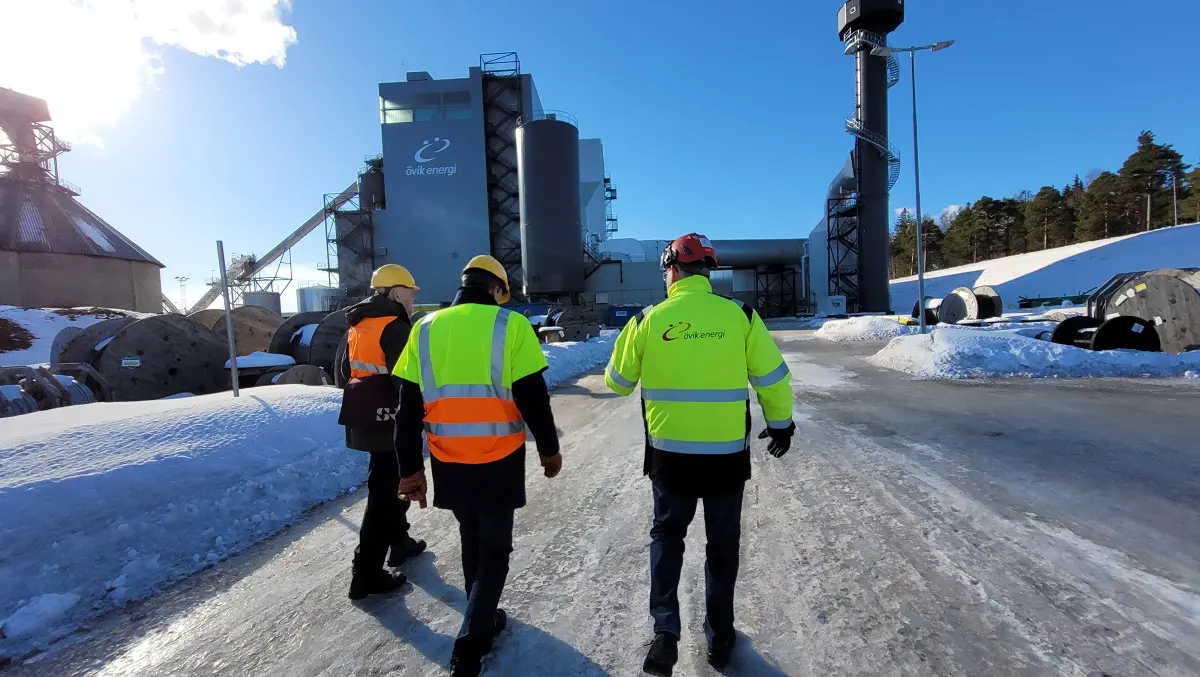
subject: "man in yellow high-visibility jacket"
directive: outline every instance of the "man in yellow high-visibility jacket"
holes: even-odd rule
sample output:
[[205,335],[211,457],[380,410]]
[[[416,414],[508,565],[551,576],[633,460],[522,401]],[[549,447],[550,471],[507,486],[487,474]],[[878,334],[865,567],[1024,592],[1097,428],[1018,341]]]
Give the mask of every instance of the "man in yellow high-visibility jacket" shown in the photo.
[[716,252],[708,238],[692,232],[668,244],[661,261],[668,287],[668,300],[640,312],[621,332],[606,371],[606,385],[620,395],[630,395],[641,381],[647,444],[643,472],[651,477],[654,502],[650,569],[651,577],[650,608],[656,634],[642,669],[653,676],[669,677],[678,658],[677,649],[681,628],[677,590],[682,566],[685,533],[695,514],[698,500],[703,499],[707,542],[705,630],[709,662],[719,669],[729,663],[736,636],[734,630],[734,591],[738,568],[744,483],[750,478],[749,442],[751,419],[747,382],[754,387],[767,424],[759,439],[771,438],[767,451],[777,458],[787,453],[795,428],[792,418],[793,395],[788,366],[757,313],[739,301],[714,294],[707,274],[717,266]]
[[513,545],[514,512],[525,505],[526,432],[533,436],[545,477],[556,477],[562,466],[559,441],[544,375],[548,365],[532,326],[522,314],[498,306],[510,300],[508,276],[501,263],[489,255],[474,257],[462,272],[462,286],[451,306],[426,316],[414,329],[393,372],[400,384],[400,407],[396,418],[395,441],[401,477],[399,485],[400,498],[425,504],[429,488],[422,451],[423,434],[429,445],[434,507],[452,511],[458,522],[467,605],[451,658],[452,677],[477,677],[495,636],[505,628],[507,615],[498,605],[506,581]]

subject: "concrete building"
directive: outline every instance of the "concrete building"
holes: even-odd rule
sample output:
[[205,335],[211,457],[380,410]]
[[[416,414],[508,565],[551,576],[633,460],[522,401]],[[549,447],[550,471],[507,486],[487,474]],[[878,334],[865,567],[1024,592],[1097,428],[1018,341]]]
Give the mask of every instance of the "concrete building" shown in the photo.
[[[434,305],[451,302],[458,285],[458,272],[475,254],[490,253],[504,264],[514,291],[528,290],[530,299],[606,304],[648,305],[664,298],[666,291],[658,261],[666,240],[613,240],[617,222],[611,208],[617,192],[607,174],[602,140],[577,137],[577,125],[569,115],[545,110],[531,75],[522,72],[515,53],[483,56],[464,78],[436,79],[426,72],[409,72],[404,81],[378,85],[383,158],[360,177],[357,207],[337,212],[338,272],[344,294],[361,295],[370,267],[393,261],[409,267],[421,286],[420,303]],[[800,240],[723,242],[733,259],[712,277],[718,292],[741,298],[765,315],[795,314],[804,300]],[[564,198],[563,185],[578,164],[578,204]],[[518,168],[518,143],[526,154]],[[574,280],[562,285],[549,279]]]
[[162,311],[160,271],[163,265],[75,199],[78,191],[58,177],[56,158],[70,147],[58,141],[46,123],[51,119],[45,101],[0,88],[0,126],[8,140],[0,146],[0,304],[30,307],[64,307],[97,306],[146,312]]

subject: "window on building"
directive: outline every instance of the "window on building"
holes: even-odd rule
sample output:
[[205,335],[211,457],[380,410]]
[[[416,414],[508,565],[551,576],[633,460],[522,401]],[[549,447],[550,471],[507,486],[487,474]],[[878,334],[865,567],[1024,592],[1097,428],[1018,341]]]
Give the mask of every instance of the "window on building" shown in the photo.
[[409,123],[413,121],[413,110],[403,106],[399,103],[380,98],[380,114],[381,124]]
[[462,120],[471,118],[471,106],[468,104],[464,105],[452,105],[444,107],[445,119],[450,120]]
[[451,92],[449,93],[419,94],[405,97],[405,103],[380,98],[380,114],[381,124],[389,124],[470,119],[472,114],[470,92]]
[[418,122],[423,122],[436,121],[442,119],[441,108],[436,107],[421,107],[413,109],[413,121]]

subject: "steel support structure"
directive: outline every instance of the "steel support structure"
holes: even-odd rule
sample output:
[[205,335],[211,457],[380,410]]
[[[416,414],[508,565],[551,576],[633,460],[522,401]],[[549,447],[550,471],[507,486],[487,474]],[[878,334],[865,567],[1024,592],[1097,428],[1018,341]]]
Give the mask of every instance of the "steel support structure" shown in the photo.
[[524,287],[520,231],[519,190],[515,134],[522,111],[523,87],[519,60],[515,52],[481,55],[480,68],[482,72],[489,222],[491,254],[506,268],[511,290],[515,299]]

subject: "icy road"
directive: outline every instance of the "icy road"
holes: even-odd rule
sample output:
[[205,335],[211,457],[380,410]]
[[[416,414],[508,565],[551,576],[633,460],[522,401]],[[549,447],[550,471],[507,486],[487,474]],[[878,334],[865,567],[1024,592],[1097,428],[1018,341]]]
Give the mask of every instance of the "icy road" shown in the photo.
[[[796,382],[798,437],[789,456],[777,461],[758,450],[745,508],[737,625],[744,634],[728,675],[902,675],[1027,676],[1108,674],[1114,677],[1200,674],[1200,389],[1195,382],[1070,381],[920,382],[864,363],[880,345],[835,345],[813,340],[808,332],[778,332]],[[414,534],[429,541],[432,553],[407,565],[413,585],[400,593],[354,606],[345,595],[363,500],[354,498],[325,505],[302,524],[170,589],[166,594],[110,615],[93,631],[31,663],[7,668],[13,675],[442,675],[464,604],[455,524],[447,512],[413,510]],[[484,674],[521,676],[636,675],[651,631],[646,608],[650,488],[640,474],[643,440],[637,400],[614,398],[593,374],[559,390],[554,398],[567,461],[562,475],[552,482],[531,471],[528,508],[518,514],[516,551],[503,603],[513,618]],[[686,625],[677,675],[712,675],[702,661],[702,519],[692,527],[681,591]]]

